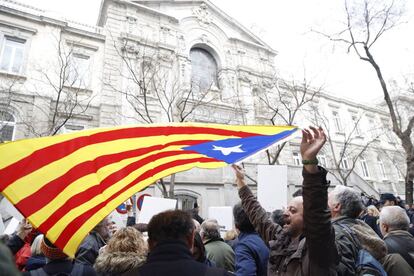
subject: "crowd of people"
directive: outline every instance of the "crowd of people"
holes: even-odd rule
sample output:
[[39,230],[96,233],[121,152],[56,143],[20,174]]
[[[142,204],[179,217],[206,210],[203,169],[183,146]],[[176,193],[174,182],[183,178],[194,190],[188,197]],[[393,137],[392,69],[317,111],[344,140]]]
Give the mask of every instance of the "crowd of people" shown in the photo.
[[10,236],[3,235],[0,244],[0,275],[192,275],[391,275],[414,275],[414,210],[392,194],[382,194],[379,200],[369,198],[346,186],[338,186],[328,191],[330,185],[326,178],[328,172],[317,164],[317,155],[327,139],[323,131],[312,127],[304,130],[301,145],[301,153],[303,161],[303,181],[301,190],[296,192],[286,208],[269,213],[262,207],[246,183],[243,168],[233,164],[240,202],[233,207],[233,213],[235,229],[227,232],[222,238],[219,222],[213,218],[203,220],[198,213],[198,204],[189,212],[178,210],[165,211],[154,216],[148,224],[135,224],[135,218],[130,216],[125,227],[119,228],[108,217],[95,226],[79,247],[74,259],[70,258],[25,220],[21,222],[16,232]]

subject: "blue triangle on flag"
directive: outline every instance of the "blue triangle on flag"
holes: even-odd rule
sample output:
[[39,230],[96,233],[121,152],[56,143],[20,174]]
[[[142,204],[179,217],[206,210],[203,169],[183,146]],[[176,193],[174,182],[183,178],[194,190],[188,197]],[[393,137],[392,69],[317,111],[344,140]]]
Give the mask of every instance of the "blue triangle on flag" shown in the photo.
[[230,164],[236,163],[244,159],[253,154],[265,149],[275,143],[287,137],[298,130],[296,129],[289,130],[273,135],[261,135],[244,138],[232,138],[203,143],[182,148],[185,150],[191,150]]

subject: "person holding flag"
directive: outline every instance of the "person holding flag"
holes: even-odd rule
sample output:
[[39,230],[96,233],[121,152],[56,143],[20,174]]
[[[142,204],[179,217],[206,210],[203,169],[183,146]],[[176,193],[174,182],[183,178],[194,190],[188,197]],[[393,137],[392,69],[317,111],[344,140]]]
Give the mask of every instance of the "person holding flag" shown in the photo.
[[330,214],[327,204],[327,190],[329,185],[326,179],[327,172],[323,167],[318,167],[317,154],[326,142],[326,135],[321,128],[310,127],[310,130],[306,129],[302,130],[302,140],[300,148],[304,166],[303,171],[303,197],[299,196],[292,199],[285,212],[285,223],[284,227],[272,222],[245,182],[243,168],[233,164],[236,176],[236,181],[243,208],[255,228],[261,237],[270,248],[270,253],[268,265],[268,275],[336,275],[335,269],[340,260],[335,244],[335,233],[331,227]]
[[298,129],[294,126],[227,125],[192,123],[156,124],[92,129],[49,137],[20,140],[0,145],[0,191],[28,220],[33,226],[46,235],[49,240],[69,256],[73,258],[80,244],[96,225],[127,199],[162,178],[180,172],[194,168],[217,169],[243,160],[276,144],[292,138]]

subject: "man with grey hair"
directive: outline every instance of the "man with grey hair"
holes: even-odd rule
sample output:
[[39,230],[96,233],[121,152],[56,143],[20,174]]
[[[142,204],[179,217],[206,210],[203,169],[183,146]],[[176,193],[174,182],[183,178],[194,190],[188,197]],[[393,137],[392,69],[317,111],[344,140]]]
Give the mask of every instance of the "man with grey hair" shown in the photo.
[[228,244],[224,242],[220,235],[220,227],[217,220],[212,219],[208,219],[201,224],[201,228],[200,235],[202,239],[205,246],[206,251],[206,255],[208,259],[215,262],[216,266],[226,269],[228,271],[234,272],[235,266],[235,255],[233,249]]
[[384,240],[386,244],[389,254],[396,253],[401,255],[410,266],[414,269],[414,237],[407,231],[409,227],[410,222],[405,210],[398,206],[387,206],[383,207],[380,213],[380,228],[381,232],[384,236]]
[[328,205],[330,209],[332,220],[332,225],[335,230],[335,239],[342,259],[338,267],[338,275],[348,275],[350,270],[355,274],[355,263],[358,258],[359,250],[364,249],[368,251],[374,258],[380,261],[386,256],[387,250],[384,241],[364,222],[357,219],[363,210],[364,207],[359,193],[355,190],[349,187],[338,185],[328,195]]

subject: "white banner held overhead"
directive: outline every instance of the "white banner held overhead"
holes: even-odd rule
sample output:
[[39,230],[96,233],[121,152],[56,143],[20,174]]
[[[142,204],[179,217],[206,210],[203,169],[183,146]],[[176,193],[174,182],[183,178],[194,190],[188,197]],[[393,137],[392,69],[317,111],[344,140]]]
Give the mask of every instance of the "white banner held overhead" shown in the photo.
[[287,206],[287,166],[277,165],[258,165],[258,173],[257,196],[258,200],[262,206],[266,211],[271,212],[277,209],[281,209]]
[[147,197],[149,196],[145,197],[144,197],[140,214],[139,213],[138,223],[149,223],[150,219],[155,215],[164,211],[169,210],[174,210],[176,207],[176,200],[174,199],[169,199],[153,197]]
[[220,207],[209,207],[208,212],[208,218],[211,219],[216,219],[217,221],[220,226],[220,231],[222,238],[225,233],[233,228],[233,218],[232,207],[228,206],[222,206]]

